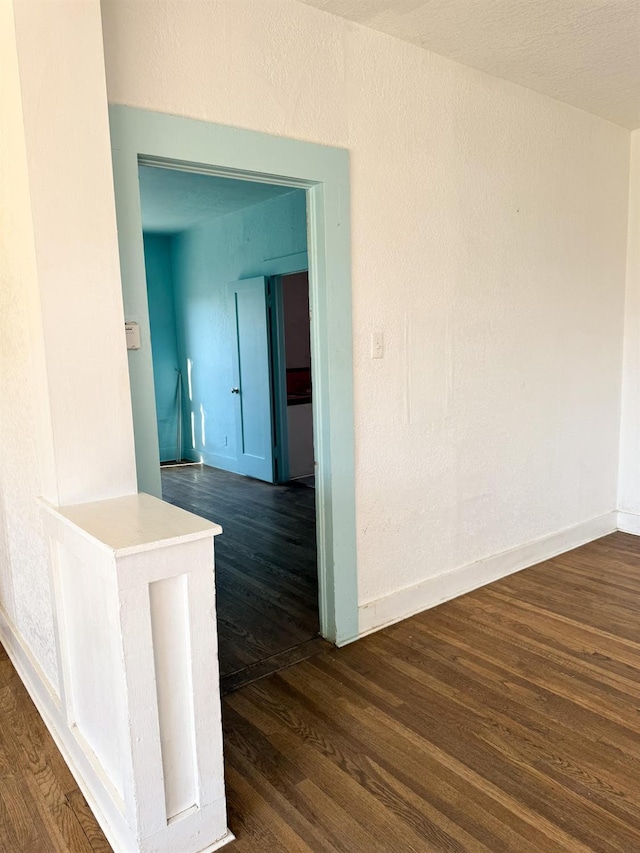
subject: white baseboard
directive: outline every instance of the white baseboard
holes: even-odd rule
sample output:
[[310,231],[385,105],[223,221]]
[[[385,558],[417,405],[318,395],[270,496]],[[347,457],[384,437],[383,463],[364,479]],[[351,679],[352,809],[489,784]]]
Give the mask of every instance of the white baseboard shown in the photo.
[[[115,853],[135,853],[138,846],[122,814],[115,805],[104,780],[93,766],[82,747],[67,724],[59,699],[8,616],[0,607],[0,640],[43,721],[108,841]],[[235,837],[228,829],[224,836],[204,848],[200,853],[212,853],[233,841]]]
[[213,853],[218,850],[235,840],[236,836],[228,829],[224,836],[220,839],[212,844],[208,846],[203,850],[199,853]]
[[617,511],[617,527],[620,531],[636,535],[640,535],[640,514],[623,511]]
[[[580,524],[487,558],[452,570],[359,606],[359,636],[361,637],[518,571],[553,557],[617,530],[620,513],[611,512]],[[637,529],[629,532],[640,532],[640,516],[636,516]]]
[[5,612],[0,609],[0,640],[43,721],[113,850],[117,853],[131,850],[131,845],[127,844],[128,832],[122,816],[115,808],[110,797],[105,794],[104,801],[94,793],[103,789],[103,784],[67,724],[61,707],[19,633]]

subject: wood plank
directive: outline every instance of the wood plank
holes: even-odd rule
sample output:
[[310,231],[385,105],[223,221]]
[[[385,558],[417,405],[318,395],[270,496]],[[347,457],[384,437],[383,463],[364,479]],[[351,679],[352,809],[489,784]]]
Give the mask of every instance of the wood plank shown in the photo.
[[221,678],[221,692],[223,696],[248,684],[321,653],[329,650],[333,646],[319,636],[292,648],[286,650],[263,661],[259,661]]
[[[0,764],[5,769],[0,774],[0,849],[28,853],[107,853],[110,849],[95,819],[86,806],[80,814],[74,807],[80,794],[75,782],[22,684],[13,671],[5,665],[0,669],[0,749],[4,759]],[[5,664],[8,660],[5,651],[0,648],[0,660]],[[7,772],[5,763],[7,759],[11,764],[11,771]],[[92,841],[102,839],[99,846],[94,847]]]
[[[273,663],[273,672],[281,668],[278,656],[297,646],[301,647],[300,654],[290,660],[301,659],[308,642],[319,635],[318,592],[315,529],[315,491],[299,484],[273,485],[205,466],[162,468],[163,499],[220,524],[225,532],[216,539],[216,586],[218,619],[220,672],[223,679],[234,674],[234,678],[227,680],[225,690],[231,689],[230,685],[247,683],[253,675],[261,678],[268,670],[267,660]],[[239,678],[235,674],[243,668],[245,673]]]
[[67,798],[72,809],[78,821],[89,841],[92,850],[96,853],[111,853],[112,849],[102,831],[98,825],[83,795],[79,789],[76,788],[67,794]]

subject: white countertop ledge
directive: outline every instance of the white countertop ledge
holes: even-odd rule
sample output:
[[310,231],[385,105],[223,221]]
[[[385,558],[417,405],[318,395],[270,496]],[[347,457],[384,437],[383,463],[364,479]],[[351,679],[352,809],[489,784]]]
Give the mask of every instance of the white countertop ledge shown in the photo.
[[125,496],[88,503],[58,507],[40,497],[39,502],[48,514],[66,526],[75,528],[79,534],[119,557],[156,549],[218,535],[223,532],[221,526],[145,493]]

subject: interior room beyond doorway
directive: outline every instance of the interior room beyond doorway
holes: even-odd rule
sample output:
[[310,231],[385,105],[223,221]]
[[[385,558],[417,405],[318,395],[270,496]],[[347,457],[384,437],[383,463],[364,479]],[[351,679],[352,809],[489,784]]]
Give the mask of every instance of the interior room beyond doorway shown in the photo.
[[164,499],[223,525],[224,533],[216,542],[217,605],[222,683],[232,687],[312,653],[323,643],[319,635],[311,364],[307,251],[306,195],[304,190],[152,166],[139,166],[139,173],[157,424]]

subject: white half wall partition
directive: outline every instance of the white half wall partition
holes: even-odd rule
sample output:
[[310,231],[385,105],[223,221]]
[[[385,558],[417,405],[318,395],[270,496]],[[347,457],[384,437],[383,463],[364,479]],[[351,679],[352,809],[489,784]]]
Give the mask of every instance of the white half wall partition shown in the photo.
[[65,752],[79,767],[89,802],[116,852],[135,851],[142,853],[201,853],[218,849],[234,837],[227,832],[222,751],[222,734],[217,657],[213,538],[222,528],[144,493],[63,508],[41,502],[51,546],[62,708],[69,732]]

